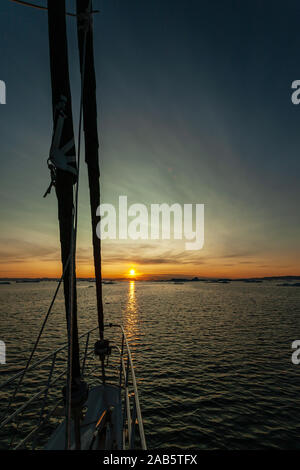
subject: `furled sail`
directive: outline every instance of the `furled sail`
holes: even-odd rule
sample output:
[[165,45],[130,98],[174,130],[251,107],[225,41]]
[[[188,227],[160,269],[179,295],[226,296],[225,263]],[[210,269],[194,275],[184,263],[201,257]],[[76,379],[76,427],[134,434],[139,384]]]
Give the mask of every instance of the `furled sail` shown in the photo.
[[99,179],[100,175],[99,164],[99,145],[97,125],[96,83],[94,61],[93,35],[92,20],[92,0],[77,0],[77,21],[78,39],[80,58],[80,64],[82,79],[82,101],[85,139],[85,159],[87,164],[90,193],[90,201],[92,225],[92,234],[96,288],[98,319],[101,341],[103,338],[103,308],[101,274],[101,242],[96,233],[96,226],[99,221],[96,212],[100,202],[100,190]]
[[74,205],[73,186],[77,179],[76,156],[74,136],[68,61],[65,0],[48,0],[48,13],[51,79],[52,89],[53,119],[53,136],[48,163],[51,171],[52,180],[49,191],[54,184],[58,201],[58,214],[60,230],[61,254],[64,276],[64,286],[65,304],[68,328],[70,334],[70,326],[72,322],[72,379],[80,378],[79,346],[78,341],[75,261],[72,249],[72,241],[74,226]]

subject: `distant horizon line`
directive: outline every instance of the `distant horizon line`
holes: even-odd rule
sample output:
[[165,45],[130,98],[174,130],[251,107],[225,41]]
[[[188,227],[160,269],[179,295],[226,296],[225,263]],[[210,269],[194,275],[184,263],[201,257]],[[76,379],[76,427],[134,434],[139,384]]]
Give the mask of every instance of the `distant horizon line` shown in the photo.
[[[171,280],[186,280],[190,281],[195,280],[230,280],[234,281],[241,280],[251,280],[284,279],[293,279],[300,278],[300,274],[296,275],[277,275],[267,276],[235,277],[209,276],[181,275],[173,274],[161,275],[157,275],[153,274],[153,275],[142,277],[144,276],[137,276],[103,277],[102,280],[107,281],[107,280],[122,281],[151,281],[158,280],[156,281]],[[7,281],[30,280],[37,280],[41,281],[46,280],[55,281],[60,280],[61,277],[49,277],[44,276],[40,277],[0,277],[0,281]],[[86,276],[88,277],[77,276],[76,279],[86,281],[95,280],[95,277]]]

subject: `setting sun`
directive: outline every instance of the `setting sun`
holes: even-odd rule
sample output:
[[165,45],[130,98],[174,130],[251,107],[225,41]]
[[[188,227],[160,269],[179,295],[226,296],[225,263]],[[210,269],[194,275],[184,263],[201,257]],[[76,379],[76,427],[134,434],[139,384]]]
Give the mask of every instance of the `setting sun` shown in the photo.
[[130,269],[129,274],[132,276],[136,274],[136,273],[135,269]]

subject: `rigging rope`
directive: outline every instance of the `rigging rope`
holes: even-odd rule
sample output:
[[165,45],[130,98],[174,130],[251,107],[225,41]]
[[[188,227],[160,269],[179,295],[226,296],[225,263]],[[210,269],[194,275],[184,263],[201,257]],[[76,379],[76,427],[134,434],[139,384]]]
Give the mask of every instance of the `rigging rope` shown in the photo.
[[[81,150],[81,143],[83,112],[83,100],[85,73],[86,57],[87,35],[90,27],[92,27],[91,14],[99,12],[96,10],[92,10],[92,0],[89,0],[89,5],[86,14],[87,21],[85,22],[84,33],[84,41],[82,67],[82,77],[81,90],[80,107],[78,131],[77,179],[75,185],[75,195],[73,192],[73,203],[72,224],[70,246],[70,252],[64,267],[63,272],[56,289],[36,340],[28,360],[8,406],[8,411],[11,407],[11,405],[16,396],[35,353],[56,299],[61,285],[64,280],[67,270],[70,269],[70,275],[69,284],[70,288],[69,305],[68,332],[68,340],[69,346],[68,351],[68,371],[66,401],[67,408],[66,425],[66,448],[70,449],[71,429],[71,419],[72,377],[73,353],[73,326],[74,290],[74,269],[76,253],[78,217],[79,181],[79,173]],[[48,10],[48,8],[31,3],[18,0],[10,0],[15,3],[43,10]],[[79,16],[75,14],[65,13],[70,16]],[[17,427],[20,425],[17,422]]]
[[[86,53],[86,46],[88,29],[86,28],[84,32],[83,68],[84,73],[82,78],[81,87],[80,106],[78,132],[77,155],[77,171],[78,171],[75,189],[75,203],[74,207],[75,213],[73,213],[74,219],[74,225],[72,231],[70,253],[71,258],[70,275],[70,288],[71,296],[70,294],[69,321],[69,348],[68,367],[67,390],[67,399],[66,434],[66,446],[69,450],[71,443],[71,412],[72,384],[72,371],[73,349],[72,341],[73,335],[73,298],[74,276],[74,266],[76,254],[78,219],[79,180],[81,153],[81,139],[82,131],[83,109],[83,97],[85,73]],[[92,0],[89,0],[89,4],[87,14],[90,17],[92,10]]]
[[40,340],[48,319],[50,315],[57,296],[61,285],[64,278],[65,273],[70,260],[70,255],[69,258],[67,262],[63,273],[59,281],[59,282],[52,299],[46,315],[44,319],[39,333],[30,355],[29,359],[28,359],[25,367],[22,371],[22,374],[20,378],[19,382],[9,403],[8,408],[9,408],[17,393],[19,388],[22,383],[24,376],[30,365]]
[[[70,261],[70,254],[68,259],[63,272],[56,289],[50,304],[46,315],[43,321],[41,328],[34,345],[29,358],[27,361],[25,368],[24,368],[17,385],[7,407],[6,417],[10,411],[12,403],[16,396],[23,381],[25,375],[30,365],[37,348],[48,319],[50,315],[57,296],[61,285],[63,280]],[[18,430],[19,424],[18,418],[17,417],[16,427],[16,431]],[[10,448],[12,445],[14,440],[15,434],[12,437],[10,444]]]
[[[46,11],[48,10],[48,8],[43,6],[21,0],[9,0],[12,2],[25,6],[41,10]],[[67,16],[76,17],[77,15],[73,13],[67,12],[66,13]],[[89,13],[92,14],[99,13],[99,10],[93,10]]]

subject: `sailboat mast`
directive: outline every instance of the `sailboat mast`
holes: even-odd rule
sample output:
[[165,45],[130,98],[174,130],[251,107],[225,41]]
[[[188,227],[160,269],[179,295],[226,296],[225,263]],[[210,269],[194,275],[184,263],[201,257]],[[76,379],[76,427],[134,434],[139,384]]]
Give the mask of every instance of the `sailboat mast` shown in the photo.
[[52,183],[55,187],[58,203],[58,213],[60,232],[61,254],[64,276],[64,289],[66,316],[71,346],[72,379],[80,378],[80,366],[77,321],[76,283],[75,260],[72,251],[72,241],[74,226],[74,205],[73,186],[77,179],[77,174],[73,124],[69,72],[66,27],[66,13],[64,0],[48,0],[48,14],[50,61],[52,93],[53,117],[53,138],[48,162],[52,177]]
[[92,227],[92,236],[95,274],[96,283],[97,308],[100,339],[103,340],[104,321],[102,291],[101,248],[101,240],[97,237],[96,228],[99,220],[96,214],[97,209],[100,204],[100,187],[99,180],[100,176],[99,161],[99,144],[97,124],[96,80],[94,62],[93,32],[92,23],[92,0],[77,0],[77,21],[78,39],[80,58],[80,64],[82,79],[82,99],[85,142],[85,159],[87,164],[90,194],[90,200]]

